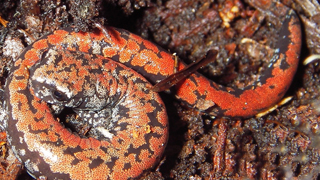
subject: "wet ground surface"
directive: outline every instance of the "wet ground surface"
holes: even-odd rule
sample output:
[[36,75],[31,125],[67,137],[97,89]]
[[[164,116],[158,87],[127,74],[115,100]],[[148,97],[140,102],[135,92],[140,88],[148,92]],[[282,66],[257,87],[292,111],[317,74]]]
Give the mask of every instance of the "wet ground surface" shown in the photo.
[[[189,63],[201,57],[211,49],[217,49],[219,53],[217,60],[201,70],[207,77],[223,85],[237,87],[243,87],[255,80],[265,68],[278,38],[277,34],[282,24],[276,16],[279,10],[270,5],[271,0],[228,0],[208,1],[174,0],[165,1],[157,0],[118,0],[108,1],[94,0],[42,1],[22,0],[18,2],[0,0],[0,58],[1,89],[4,89],[5,81],[13,61],[26,46],[36,39],[54,30],[72,25],[77,26],[79,31],[91,31],[94,22],[126,29],[147,39],[178,55],[184,62]],[[299,69],[293,82],[286,96],[293,96],[293,99],[269,114],[260,118],[239,119],[221,118],[213,118],[199,112],[176,100],[174,96],[162,93],[163,99],[168,106],[168,112],[170,119],[170,135],[168,144],[161,162],[158,166],[143,175],[140,179],[278,179],[282,178],[311,179],[320,179],[320,154],[319,137],[320,105],[319,63],[315,61],[308,65],[302,65],[302,61],[310,55],[320,53],[320,38],[319,34],[320,12],[320,6],[318,2],[313,0],[281,0],[283,4],[295,10],[298,14],[303,25],[303,45]],[[0,172],[2,179],[31,179],[18,161],[14,158],[5,138],[5,133],[1,133],[0,138],[1,163]],[[0,118],[5,118],[5,110],[2,109]],[[250,42],[243,43],[243,38],[249,38]],[[3,91],[0,91],[1,99],[3,104]]]

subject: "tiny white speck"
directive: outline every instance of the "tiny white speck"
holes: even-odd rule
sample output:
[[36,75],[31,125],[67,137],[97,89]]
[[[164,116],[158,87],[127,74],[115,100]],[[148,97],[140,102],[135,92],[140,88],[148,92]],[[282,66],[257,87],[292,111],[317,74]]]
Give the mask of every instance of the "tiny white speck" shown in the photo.
[[113,134],[112,134],[106,129],[102,127],[97,127],[96,129],[104,136],[111,139],[113,136]]
[[19,140],[22,145],[23,142],[23,137],[19,137]]
[[19,153],[21,156],[25,156],[26,152],[25,149],[21,149],[20,148]]

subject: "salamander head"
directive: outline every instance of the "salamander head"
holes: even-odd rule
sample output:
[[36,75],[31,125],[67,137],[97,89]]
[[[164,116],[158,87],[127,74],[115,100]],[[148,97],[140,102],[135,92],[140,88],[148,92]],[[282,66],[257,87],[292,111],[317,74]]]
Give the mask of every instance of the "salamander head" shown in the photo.
[[[50,104],[80,109],[100,110],[106,106],[106,97],[108,93],[104,92],[102,95],[97,89],[101,89],[98,81],[97,74],[101,73],[100,67],[89,62],[91,58],[90,55],[82,53],[52,49],[50,49],[42,55],[43,57],[39,63],[30,68],[30,74],[29,85],[35,95],[36,96]],[[94,99],[94,103],[90,103],[93,101]]]

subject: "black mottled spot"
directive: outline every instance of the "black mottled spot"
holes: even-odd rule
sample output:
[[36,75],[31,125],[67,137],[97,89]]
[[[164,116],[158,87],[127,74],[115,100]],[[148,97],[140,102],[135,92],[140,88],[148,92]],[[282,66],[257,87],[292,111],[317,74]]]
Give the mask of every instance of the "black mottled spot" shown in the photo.
[[66,66],[62,69],[58,71],[58,73],[67,72],[72,72],[73,70],[72,66],[73,67],[75,66],[72,65],[68,66],[64,65]]
[[112,60],[119,62],[119,60],[120,56],[118,55],[114,55],[113,57],[112,55]]
[[48,129],[34,130],[33,129],[33,128],[29,123],[28,128],[30,133],[35,134],[43,133],[48,134]]
[[201,99],[206,99],[206,95],[201,95],[198,90],[196,90],[192,92],[196,95],[196,96],[198,100]]
[[124,140],[120,138],[117,140],[119,144],[121,144],[125,141]]
[[35,117],[33,118],[35,122],[39,122],[44,120],[44,117],[40,117],[40,118]]
[[119,109],[119,115],[123,118],[129,118],[129,115],[131,111],[131,109],[126,107],[122,105],[118,105]]
[[24,80],[25,78],[25,76],[15,76],[15,79],[18,80]]
[[[64,144],[62,140],[60,139],[62,138],[58,138],[56,142],[55,141],[55,146],[57,147],[61,146],[64,146]],[[54,134],[57,136],[59,136],[59,134],[57,133]]]
[[269,89],[274,89],[275,87],[275,85],[271,85],[270,84]]
[[40,59],[45,59],[47,55],[48,51],[44,51],[42,54]]
[[127,170],[131,169],[132,166],[131,163],[125,163],[123,169],[123,170]]
[[[139,158],[140,154],[142,151],[143,150],[148,150],[149,154],[150,153],[149,157],[146,158],[149,158],[155,153],[150,149],[149,144],[145,144],[141,146],[137,147],[139,148],[134,148],[132,144],[131,144],[127,151],[128,152],[123,155],[125,156],[129,156],[131,154],[136,154],[135,159],[135,161],[140,163],[141,162],[144,160]],[[148,143],[150,138],[145,138],[147,143]],[[154,133],[149,133],[148,135],[149,137],[152,137],[150,136],[149,135],[152,134]]]
[[69,147],[67,148],[63,151],[65,153],[63,154],[68,154],[73,156],[74,154],[78,152],[82,152],[82,148],[79,146],[78,146],[74,148]]
[[288,16],[284,21],[280,31],[279,34],[279,39],[276,45],[276,48],[279,48],[280,52],[280,53],[284,53],[285,54],[288,49],[289,45],[291,42],[290,36],[289,36],[291,33],[289,29],[289,24],[291,20],[291,17],[293,16]]
[[22,110],[22,105],[23,105],[19,100],[18,104],[18,108],[21,112]]
[[162,128],[166,128],[162,125],[164,124],[159,123],[159,121],[157,119],[158,112],[163,111],[164,109],[164,107],[156,101],[152,100],[149,102],[153,105],[152,106],[156,108],[153,112],[147,113],[147,115],[151,122],[150,123],[151,126],[153,127],[157,126]]
[[[64,60],[62,55],[61,54],[60,56],[60,51],[58,51],[59,54],[53,56],[56,58],[54,60],[55,64],[59,64],[60,62]],[[47,61],[48,60],[44,60],[43,63],[46,63]]]
[[197,79],[193,76],[190,76],[188,79],[193,82],[197,87],[198,85]]
[[120,158],[116,157],[111,157],[111,162],[107,162],[106,164],[111,171],[114,167],[115,165],[115,162]]
[[76,158],[74,158],[74,159],[71,163],[71,165],[75,166],[76,165],[80,162],[80,160]]
[[101,146],[100,148],[103,152],[107,154],[108,152],[108,148]]
[[[84,60],[84,58],[81,62],[81,66],[84,67],[91,65],[89,64],[91,63],[87,60]],[[93,58],[92,57],[92,59],[93,59]]]
[[123,131],[126,130],[127,130],[127,126],[130,124],[126,122],[122,122],[124,123],[119,124],[121,125],[117,124],[118,125],[116,126],[121,128],[119,130],[117,129],[117,131],[114,131],[114,130],[111,129],[110,131],[112,134],[116,134],[117,132],[118,131]]
[[57,72],[52,70],[48,70],[47,69],[46,74],[51,75],[56,73]]
[[92,160],[90,164],[89,163],[89,168],[92,169],[93,169],[99,166],[103,163],[104,163],[104,159],[103,161],[100,157],[97,158]]
[[109,81],[109,85],[111,86],[115,83],[114,82],[111,78]]

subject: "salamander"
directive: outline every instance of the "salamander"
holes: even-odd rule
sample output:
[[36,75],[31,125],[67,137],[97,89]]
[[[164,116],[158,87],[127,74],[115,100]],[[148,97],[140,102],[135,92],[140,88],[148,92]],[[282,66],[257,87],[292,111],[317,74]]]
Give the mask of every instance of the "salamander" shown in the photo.
[[[28,46],[14,63],[6,82],[6,104],[8,112],[8,124],[7,129],[8,141],[18,159],[23,162],[28,171],[33,177],[53,179],[129,179],[137,177],[150,168],[157,164],[164,150],[168,137],[168,119],[165,107],[159,95],[151,90],[152,85],[168,77],[174,73],[174,57],[154,44],[125,30],[119,29],[113,27],[97,28],[90,32],[76,32],[74,27],[68,27],[44,36]],[[240,89],[224,87],[215,83],[196,72],[179,82],[175,87],[175,97],[192,107],[215,116],[242,117],[250,117],[278,102],[284,95],[289,87],[297,68],[301,45],[301,32],[299,20],[291,9],[286,16],[279,37],[275,52],[265,72],[253,85]],[[94,130],[98,137],[84,137],[67,129],[60,123],[59,114],[65,108],[70,109],[84,122]],[[180,62],[178,67],[181,71],[187,66]]]

